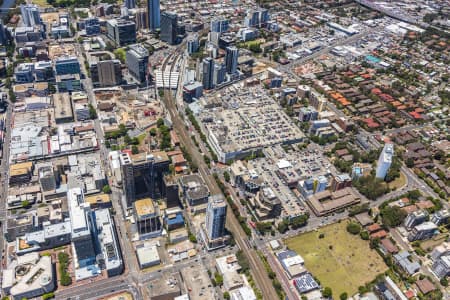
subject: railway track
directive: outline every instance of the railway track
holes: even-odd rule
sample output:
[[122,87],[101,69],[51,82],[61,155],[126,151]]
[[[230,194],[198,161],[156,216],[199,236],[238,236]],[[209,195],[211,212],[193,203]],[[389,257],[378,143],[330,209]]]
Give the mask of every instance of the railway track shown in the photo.
[[[229,230],[233,235],[236,242],[247,258],[249,262],[252,273],[258,287],[261,291],[264,299],[274,300],[279,298],[265,270],[265,267],[255,250],[251,246],[248,239],[236,217],[231,212],[229,207],[229,213],[227,213],[227,226]],[[203,157],[191,140],[190,136],[186,129],[175,104],[176,102],[170,89],[165,89],[162,100],[166,109],[168,110],[173,126],[190,155],[197,166],[200,174],[201,174],[210,190],[211,194],[221,194],[221,191],[203,159]],[[175,52],[172,57],[170,56],[164,61],[161,69],[166,70],[169,60],[172,61],[170,71],[172,71],[184,48],[183,43]]]

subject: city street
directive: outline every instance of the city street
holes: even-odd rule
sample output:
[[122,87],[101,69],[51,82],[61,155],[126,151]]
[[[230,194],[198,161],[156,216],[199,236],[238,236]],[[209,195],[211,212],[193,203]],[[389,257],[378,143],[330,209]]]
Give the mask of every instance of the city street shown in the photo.
[[[3,153],[0,168],[1,183],[0,196],[0,222],[1,226],[0,243],[0,247],[2,254],[2,259],[0,265],[0,274],[2,274],[5,262],[5,258],[7,254],[6,244],[5,237],[7,227],[6,225],[8,214],[7,198],[9,185],[9,155],[10,151],[9,147],[9,143],[11,135],[11,131],[12,105],[8,105],[7,111],[5,113],[5,130],[3,144]],[[0,282],[3,280],[0,278]]]
[[[111,201],[116,215],[114,216],[115,224],[116,225],[122,252],[122,258],[124,261],[126,267],[125,272],[125,276],[129,282],[137,284],[139,281],[139,269],[134,251],[127,235],[127,230],[125,222],[124,211],[121,204],[121,190],[119,190],[115,187],[111,186],[112,193],[111,194]],[[104,141],[104,135],[100,122],[97,118],[94,122],[96,134],[104,169],[106,172],[111,174],[108,156],[108,150],[101,141]],[[83,79],[83,86],[87,93],[90,103],[95,107],[97,107],[96,101],[90,78]],[[78,43],[76,45],[81,67],[84,73],[87,74],[85,68],[84,59],[81,48]],[[105,293],[110,293],[106,290],[101,290]],[[140,294],[139,288],[137,288],[138,294]]]

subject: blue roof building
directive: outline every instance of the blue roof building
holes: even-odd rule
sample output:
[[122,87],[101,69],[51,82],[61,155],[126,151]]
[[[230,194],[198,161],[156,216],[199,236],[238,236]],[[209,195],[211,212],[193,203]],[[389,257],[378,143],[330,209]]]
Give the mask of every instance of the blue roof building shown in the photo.
[[168,230],[172,230],[177,228],[184,227],[184,219],[181,211],[176,213],[170,214],[165,217],[165,219],[164,219],[167,226]]
[[293,280],[294,284],[297,289],[299,293],[306,293],[313,290],[319,289],[319,285],[309,273],[307,273],[298,277]]

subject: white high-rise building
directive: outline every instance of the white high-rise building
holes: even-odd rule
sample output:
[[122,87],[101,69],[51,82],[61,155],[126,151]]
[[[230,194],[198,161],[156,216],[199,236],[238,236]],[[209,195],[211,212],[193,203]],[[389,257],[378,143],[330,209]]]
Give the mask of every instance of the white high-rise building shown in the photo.
[[394,154],[394,145],[390,143],[386,143],[379,157],[378,164],[377,162],[376,177],[379,178],[384,179],[386,176],[392,163],[393,158]]
[[72,231],[71,233],[71,237],[73,253],[73,258],[76,280],[79,280],[95,276],[96,272],[99,268],[96,262],[96,256],[92,234],[91,210],[89,204],[84,202],[84,195],[82,189],[77,187],[68,190],[67,195],[67,199],[70,217]]

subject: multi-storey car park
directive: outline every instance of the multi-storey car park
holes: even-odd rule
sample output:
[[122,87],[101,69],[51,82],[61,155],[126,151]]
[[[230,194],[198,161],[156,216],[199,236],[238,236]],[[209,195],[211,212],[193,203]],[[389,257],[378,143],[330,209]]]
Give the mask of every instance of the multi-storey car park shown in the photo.
[[259,152],[265,147],[277,144],[287,144],[299,142],[305,137],[302,131],[294,125],[278,103],[260,87],[243,87],[243,83],[238,83],[211,95],[203,98],[205,104],[200,112],[196,117],[201,123],[209,142],[220,162],[226,162]]

